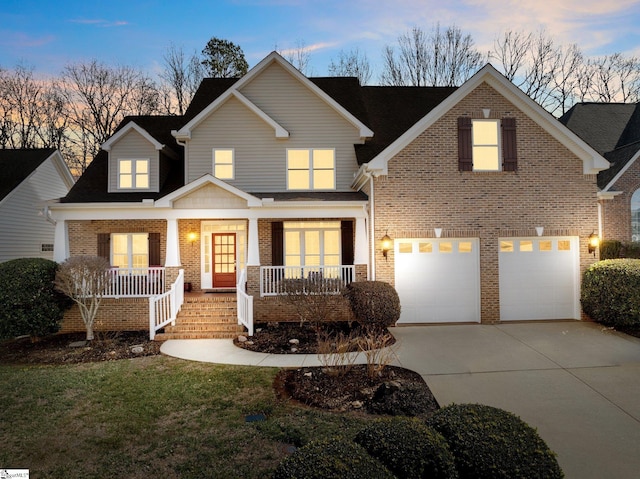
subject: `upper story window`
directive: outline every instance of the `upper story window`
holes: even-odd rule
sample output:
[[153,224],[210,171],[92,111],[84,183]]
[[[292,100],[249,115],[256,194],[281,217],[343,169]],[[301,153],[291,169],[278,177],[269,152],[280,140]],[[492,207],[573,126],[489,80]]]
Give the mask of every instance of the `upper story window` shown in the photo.
[[331,190],[335,189],[335,149],[289,149],[287,152],[287,190]]
[[517,171],[516,122],[515,118],[491,119],[472,119],[468,117],[459,117],[458,122],[458,139],[459,171]]
[[631,241],[640,241],[640,188],[633,193],[631,200],[631,235],[632,233]]
[[213,173],[216,178],[223,179],[234,179],[234,149],[213,149]]
[[472,120],[472,147],[473,171],[501,171],[499,132],[499,120]]
[[118,189],[149,189],[150,183],[150,167],[149,169],[150,159],[118,159]]

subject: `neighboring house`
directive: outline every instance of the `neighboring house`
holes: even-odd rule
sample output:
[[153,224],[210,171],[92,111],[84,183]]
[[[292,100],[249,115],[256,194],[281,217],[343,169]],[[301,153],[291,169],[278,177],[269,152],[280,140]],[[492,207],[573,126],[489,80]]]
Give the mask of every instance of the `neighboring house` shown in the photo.
[[[367,279],[384,280],[396,286],[403,304],[400,323],[477,322],[529,319],[579,319],[579,274],[596,258],[587,252],[587,237],[598,228],[596,175],[609,164],[596,152],[488,65],[461,87],[361,87],[355,78],[307,78],[274,52],[240,79],[204,79],[184,117],[127,117],[68,195],[50,206],[56,221],[55,259],[82,254],[99,254],[111,260],[113,285],[100,320],[103,328],[144,328],[149,317],[149,296],[167,290],[173,283],[177,303],[183,280],[196,291],[230,291],[238,284],[238,315],[243,319],[248,306],[257,321],[294,319],[277,298],[286,279],[302,277],[332,285]],[[155,318],[161,304],[152,306],[152,330],[165,322]],[[381,239],[387,234],[393,245],[383,256]],[[66,328],[79,324],[69,317]]]
[[73,177],[59,152],[55,149],[0,149],[0,262],[18,258],[33,257],[53,259],[54,235],[54,224],[45,220],[44,202],[53,198],[58,198],[67,194],[74,183]]
[[612,167],[598,174],[599,198],[602,219],[601,230],[601,238],[624,241],[640,241],[640,160],[640,105],[619,103],[578,103],[559,119],[565,125],[607,159]]

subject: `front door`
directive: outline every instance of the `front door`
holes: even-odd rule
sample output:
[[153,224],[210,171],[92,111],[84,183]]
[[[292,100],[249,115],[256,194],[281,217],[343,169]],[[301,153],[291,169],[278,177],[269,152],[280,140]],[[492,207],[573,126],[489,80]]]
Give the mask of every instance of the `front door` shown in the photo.
[[232,288],[236,286],[236,233],[215,233],[212,235],[213,241],[212,267],[213,273],[213,288]]

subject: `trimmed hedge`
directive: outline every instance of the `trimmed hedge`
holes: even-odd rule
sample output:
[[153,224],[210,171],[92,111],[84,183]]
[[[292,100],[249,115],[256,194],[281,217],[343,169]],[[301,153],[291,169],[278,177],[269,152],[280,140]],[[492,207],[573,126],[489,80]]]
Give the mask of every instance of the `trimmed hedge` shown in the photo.
[[398,477],[409,479],[431,478],[436,479],[454,479],[458,477],[455,467],[454,458],[443,436],[417,419],[403,418],[393,418],[375,421],[356,434],[355,441],[366,449],[368,453],[377,459]]
[[365,449],[353,442],[340,438],[334,438],[326,440],[311,442],[280,462],[274,473],[273,479],[393,479],[394,475],[390,472],[379,462],[367,453]]
[[581,301],[583,312],[596,321],[609,326],[633,326],[640,325],[640,259],[615,259],[597,262],[590,266],[583,275],[581,290]]
[[40,258],[24,258],[10,261],[0,264],[0,339],[7,339],[25,335],[40,337],[57,332],[60,328],[65,310],[72,304],[65,296],[55,290],[54,281],[58,265],[53,261]]
[[616,240],[603,240],[600,244],[599,248],[600,252],[600,260],[624,258],[631,258],[640,259],[640,242],[623,242]]
[[512,413],[490,406],[475,404],[461,404],[448,406],[436,412],[426,423],[444,436],[454,456],[460,479],[534,479],[539,478],[552,479],[565,477],[558,464],[554,454],[533,428]]
[[364,327],[380,331],[387,327],[392,326],[399,320],[401,310],[399,297],[395,289],[389,283],[378,281],[351,282],[346,288],[343,294],[348,300],[356,320],[359,323]]

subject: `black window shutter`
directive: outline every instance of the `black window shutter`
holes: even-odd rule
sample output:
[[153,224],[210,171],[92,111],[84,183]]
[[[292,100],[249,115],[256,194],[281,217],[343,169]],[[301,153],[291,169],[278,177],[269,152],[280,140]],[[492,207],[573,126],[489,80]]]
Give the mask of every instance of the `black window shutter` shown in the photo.
[[272,248],[272,266],[284,266],[284,241],[283,235],[284,235],[282,222],[272,222],[271,226],[272,232],[271,242]]
[[160,233],[148,233],[149,251],[149,266],[161,266],[160,241]]
[[341,238],[342,260],[342,265],[354,265],[354,249],[353,226],[353,221],[348,220],[341,222]]
[[458,120],[458,167],[460,171],[473,171],[472,139],[472,120],[468,117],[459,117]]
[[517,155],[516,132],[516,118],[504,118],[502,121],[502,135],[503,171],[517,171]]
[[110,262],[110,233],[98,233],[97,238],[97,256],[104,258]]

